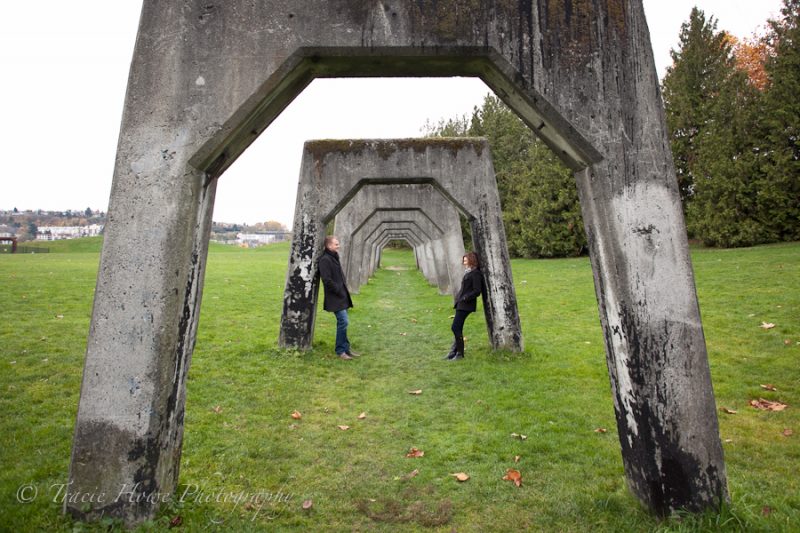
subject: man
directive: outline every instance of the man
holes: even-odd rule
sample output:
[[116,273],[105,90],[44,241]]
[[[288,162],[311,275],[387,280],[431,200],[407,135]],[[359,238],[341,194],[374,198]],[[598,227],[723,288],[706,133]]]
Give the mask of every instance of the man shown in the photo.
[[318,264],[319,274],[324,286],[324,310],[334,313],[337,321],[336,342],[335,350],[338,357],[344,360],[349,360],[359,355],[351,351],[349,341],[347,337],[347,328],[349,323],[347,309],[354,307],[346,284],[344,274],[340,262],[338,252],[340,244],[338,239],[333,235],[325,237],[325,248]]

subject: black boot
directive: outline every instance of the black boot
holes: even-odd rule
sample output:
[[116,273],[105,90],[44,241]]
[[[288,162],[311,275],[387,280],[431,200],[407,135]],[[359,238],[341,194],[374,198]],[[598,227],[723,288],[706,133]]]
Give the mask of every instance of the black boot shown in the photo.
[[454,341],[448,353],[444,358],[445,360],[449,360],[453,358],[456,353],[456,342]]
[[456,337],[456,352],[449,360],[454,361],[452,360],[457,360],[464,359],[464,341],[463,336],[458,336],[460,337]]

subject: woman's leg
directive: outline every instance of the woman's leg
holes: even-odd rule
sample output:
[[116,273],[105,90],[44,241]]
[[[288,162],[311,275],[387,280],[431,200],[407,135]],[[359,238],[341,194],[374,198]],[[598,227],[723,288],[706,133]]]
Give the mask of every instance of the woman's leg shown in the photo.
[[463,326],[466,319],[470,313],[469,311],[457,310],[453,322],[451,329],[452,329],[455,339],[455,353],[451,359],[459,359],[464,357]]

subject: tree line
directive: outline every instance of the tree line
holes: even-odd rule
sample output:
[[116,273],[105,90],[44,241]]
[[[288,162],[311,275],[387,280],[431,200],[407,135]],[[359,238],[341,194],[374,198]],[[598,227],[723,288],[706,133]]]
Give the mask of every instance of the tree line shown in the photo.
[[[680,30],[679,46],[671,51],[672,65],[668,68],[661,85],[669,135],[689,238],[709,246],[734,247],[800,239],[800,0],[784,0],[780,16],[769,22],[765,36],[741,40],[718,28],[716,20],[695,7]],[[481,107],[473,109],[473,114],[424,125],[428,136],[485,136],[489,141],[493,156],[510,255],[531,258],[576,256],[587,250],[574,176],[511,110],[493,95],[487,95]]]

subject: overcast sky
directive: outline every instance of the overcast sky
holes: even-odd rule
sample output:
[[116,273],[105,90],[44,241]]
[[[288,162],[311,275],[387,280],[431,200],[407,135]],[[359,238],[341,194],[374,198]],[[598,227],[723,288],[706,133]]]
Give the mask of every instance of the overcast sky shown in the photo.
[[[89,207],[106,211],[127,79],[142,0],[45,0],[5,2],[0,23],[0,112],[5,165],[0,182],[0,209],[82,210]],[[214,214],[215,221],[249,223],[274,219],[291,226],[302,146],[305,140],[327,138],[394,138],[419,136],[427,119],[433,122],[470,113],[489,90],[479,79],[336,79],[314,80],[220,179]],[[768,18],[778,16],[781,0],[644,0],[659,77],[670,62],[669,49],[676,47],[680,26],[695,5],[718,19],[718,26],[741,38],[762,31]]]

